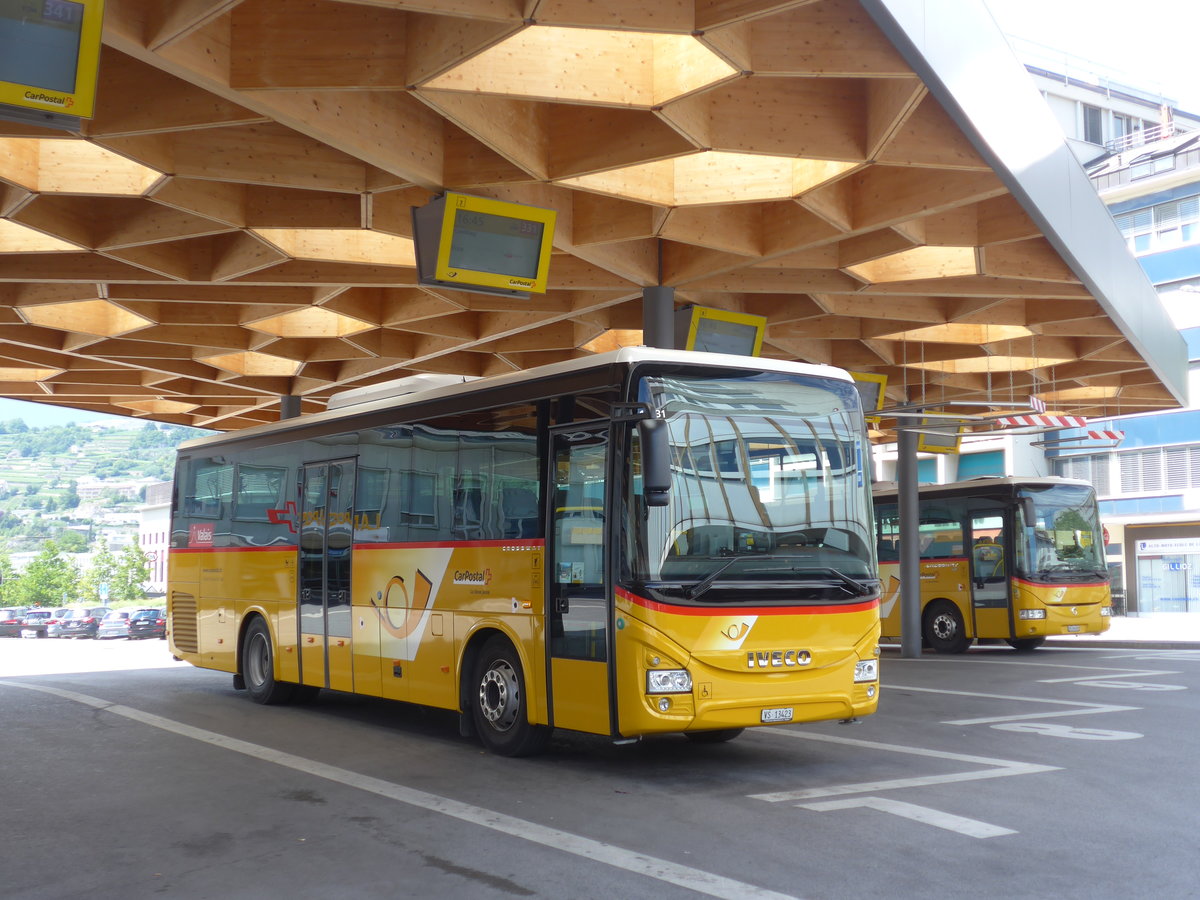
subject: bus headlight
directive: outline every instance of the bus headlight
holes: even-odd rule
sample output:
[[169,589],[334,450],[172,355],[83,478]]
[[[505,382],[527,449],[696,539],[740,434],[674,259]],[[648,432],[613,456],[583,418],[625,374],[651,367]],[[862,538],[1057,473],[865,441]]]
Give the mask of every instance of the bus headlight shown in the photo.
[[1113,616],[1113,610],[1111,606],[1103,606],[1100,610],[1100,615],[1109,617]]
[[1020,609],[1018,612],[1018,617],[1023,620],[1046,619],[1046,610],[1042,609]]
[[867,660],[860,660],[855,664],[854,679],[854,683],[878,681],[878,660],[873,659]]
[[647,672],[647,694],[689,693],[692,689],[692,680],[689,672],[684,669],[674,669],[670,670],[651,670]]

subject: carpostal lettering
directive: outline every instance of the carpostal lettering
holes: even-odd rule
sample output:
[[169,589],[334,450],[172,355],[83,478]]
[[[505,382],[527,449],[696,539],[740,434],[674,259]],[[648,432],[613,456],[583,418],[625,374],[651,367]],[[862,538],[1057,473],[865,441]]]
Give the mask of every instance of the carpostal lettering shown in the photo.
[[69,97],[51,95],[41,92],[27,91],[23,94],[25,99],[37,102],[64,107],[69,107],[73,105],[73,98]]
[[490,569],[482,570],[455,570],[452,583],[456,585],[485,585],[490,583],[491,579]]
[[510,278],[508,284],[512,287],[520,287],[531,288],[535,285],[533,281],[516,278]]
[[807,650],[790,649],[786,650],[747,651],[747,668],[763,668],[800,667],[809,665],[812,660],[811,653]]

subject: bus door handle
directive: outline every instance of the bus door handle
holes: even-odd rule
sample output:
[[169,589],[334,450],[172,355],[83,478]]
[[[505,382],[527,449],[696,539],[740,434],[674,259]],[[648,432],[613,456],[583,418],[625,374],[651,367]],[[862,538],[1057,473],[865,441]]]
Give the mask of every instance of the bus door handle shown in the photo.
[[569,614],[569,598],[565,595],[558,595],[554,601],[554,612],[561,614]]

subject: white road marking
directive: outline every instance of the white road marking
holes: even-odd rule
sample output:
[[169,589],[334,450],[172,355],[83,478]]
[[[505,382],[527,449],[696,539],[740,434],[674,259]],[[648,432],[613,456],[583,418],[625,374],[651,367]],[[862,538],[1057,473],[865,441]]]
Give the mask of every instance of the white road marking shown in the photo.
[[1075,682],[1078,686],[1151,692],[1166,692],[1187,690],[1186,686],[1154,683],[1100,680],[1087,679]]
[[1110,705],[1061,700],[1005,695],[897,685],[889,685],[889,691],[894,692],[903,690],[914,692],[940,694],[1020,702],[1034,704],[1048,704],[1068,708],[1046,713],[1027,713],[1011,715],[952,720],[944,720],[941,724],[960,726],[1045,718],[1050,718],[1085,715],[1109,712],[1137,711],[1140,707]]
[[41,685],[0,681],[4,685],[50,694],[133,720],[149,726],[223,749],[364,791],[500,833],[703,894],[728,900],[759,897],[763,900],[795,900],[794,897],[630,850],[408,787],[231,737],[77,692]]
[[991,767],[979,770],[860,783],[851,783],[814,788],[749,795],[750,799],[757,799],[769,802],[784,802],[859,793],[871,793],[879,791],[928,786],[1055,771],[1061,767],[1030,764],[1000,759],[967,755],[907,746],[861,740],[794,730],[765,729],[763,733],[840,744],[874,750],[935,758]]
[[1065,738],[1085,740],[1101,740],[1105,741],[1138,739],[1144,737],[1142,733],[1094,729],[1084,729],[1053,723],[1013,722],[1015,723],[995,724],[990,727],[995,729],[1015,732],[1032,733]]
[[860,797],[860,798],[801,804],[797,805],[802,808],[819,811],[827,811],[866,807],[976,838],[986,838],[1018,833],[1016,831],[976,820],[901,801],[877,797]]

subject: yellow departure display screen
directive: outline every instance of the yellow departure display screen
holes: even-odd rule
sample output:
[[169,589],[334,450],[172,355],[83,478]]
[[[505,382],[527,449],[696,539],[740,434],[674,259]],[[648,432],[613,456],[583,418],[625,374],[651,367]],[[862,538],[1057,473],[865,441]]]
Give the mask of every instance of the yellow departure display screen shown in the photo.
[[101,0],[0,0],[0,104],[74,117],[90,117],[93,111],[103,9]]
[[449,260],[450,268],[480,270],[527,279],[537,278],[545,226],[539,222],[468,210],[459,210],[455,216]]
[[528,206],[494,199],[449,192],[412,211],[414,246],[420,284],[508,297],[528,299],[530,292],[546,293],[556,214],[554,210]]

